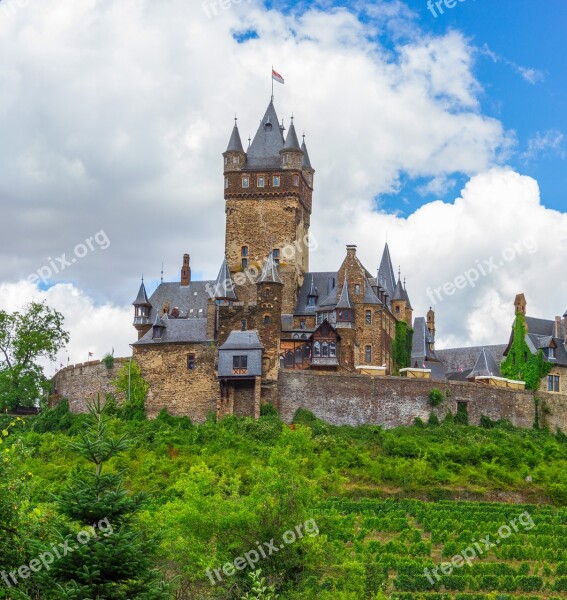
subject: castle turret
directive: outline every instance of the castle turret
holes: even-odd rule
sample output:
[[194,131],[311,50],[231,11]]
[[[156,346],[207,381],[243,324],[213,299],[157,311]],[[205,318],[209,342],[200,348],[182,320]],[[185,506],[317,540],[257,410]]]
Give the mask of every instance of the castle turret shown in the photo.
[[407,303],[405,294],[401,279],[401,274],[399,273],[398,277],[398,281],[394,290],[391,304],[392,306],[392,311],[394,315],[398,321],[406,321],[406,313]]
[[427,327],[429,332],[434,339],[436,331],[435,322],[435,313],[432,308],[431,306],[429,310],[427,313]]
[[525,296],[522,292],[516,296],[514,303],[515,311],[516,314],[521,314],[525,316],[526,314],[526,310],[527,304]]
[[304,155],[299,143],[292,116],[291,124],[282,150],[280,151],[282,168],[288,170],[301,170],[303,167],[303,161]]
[[181,286],[187,286],[191,283],[190,255],[185,253],[183,257],[183,262],[181,270]]
[[237,124],[237,120],[235,117],[235,124],[226,150],[223,154],[224,160],[224,169],[225,173],[233,171],[239,171],[245,166],[246,160],[246,154],[244,151],[241,140]]
[[306,145],[305,140],[305,135],[303,135],[303,141],[301,147],[302,153],[303,151],[302,167],[305,178],[309,186],[313,188],[313,180],[315,171],[311,164],[310,159]]
[[276,381],[279,368],[279,352],[281,332],[282,297],[283,283],[279,275],[278,268],[271,251],[257,280],[258,318],[258,331],[264,348],[263,361],[263,375],[266,381]]
[[135,312],[133,325],[138,332],[138,340],[150,329],[151,325],[150,317],[152,306],[148,298],[143,278],[136,298],[133,304]]

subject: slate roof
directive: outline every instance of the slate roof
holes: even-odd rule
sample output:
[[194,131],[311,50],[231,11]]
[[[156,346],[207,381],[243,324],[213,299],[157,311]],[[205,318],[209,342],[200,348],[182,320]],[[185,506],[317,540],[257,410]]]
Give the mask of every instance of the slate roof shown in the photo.
[[260,283],[276,283],[283,284],[279,276],[278,269],[276,264],[273,258],[273,254],[274,253],[270,252],[266,261],[263,266],[262,272],[257,282]]
[[149,300],[152,306],[150,316],[151,319],[155,318],[156,312],[161,313],[164,302],[168,302],[171,310],[176,307],[179,308],[181,317],[205,317],[207,313],[207,306],[209,295],[207,288],[212,290],[214,281],[191,281],[188,286],[181,286],[180,282],[173,282],[161,283],[152,294]]
[[224,344],[218,350],[245,350],[264,349],[259,337],[257,330],[248,330],[246,331],[232,331]]
[[382,301],[378,298],[375,292],[371,282],[369,278],[365,278],[364,291],[364,297],[363,302],[366,304],[372,304],[383,305]]
[[412,361],[416,360],[420,361],[429,360],[440,360],[434,351],[431,351],[429,345],[434,343],[434,339],[427,327],[426,319],[423,317],[418,317],[414,319],[413,329],[412,352]]
[[280,152],[284,145],[284,140],[275,109],[272,100],[269,105],[250,146],[247,152],[247,168],[252,169],[275,169],[280,168],[281,164]]
[[349,309],[351,308],[350,297],[349,297],[347,277],[345,275],[345,280],[343,284],[342,290],[336,308],[340,308]]
[[396,286],[395,276],[393,268],[388,244],[386,242],[378,271],[377,282],[383,289],[385,289],[389,297],[389,303],[392,300]]
[[301,151],[301,149],[294,125],[293,118],[292,119],[291,124],[285,141],[283,149],[286,150],[292,150]]
[[476,347],[458,348],[436,350],[436,354],[443,364],[445,368],[448,379],[457,380],[466,380],[468,376],[474,368],[483,349],[491,354],[496,364],[499,365],[504,358],[504,353],[507,347],[505,344],[499,345],[477,346]]
[[152,339],[153,333],[153,327],[139,340],[133,343],[134,346],[199,342],[204,342],[208,341],[206,336],[207,322],[207,318],[191,318],[181,319],[165,318],[165,328],[160,339]]
[[403,294],[403,298],[406,302],[406,308],[412,310],[413,310],[413,308],[410,301],[409,296],[406,289],[405,280],[404,281]]
[[132,304],[135,306],[150,306],[150,303],[148,299],[145,286],[143,280],[142,281],[137,296],[135,300]]
[[404,290],[402,284],[401,280],[399,277],[395,288],[394,293],[392,300],[405,300]]
[[237,297],[234,288],[234,284],[232,280],[226,257],[224,259],[214,284],[214,298],[221,300],[229,300],[236,301]]
[[312,167],[306,145],[304,139],[301,146],[301,150],[303,151],[303,157],[302,166],[309,169],[312,169]]
[[236,122],[232,131],[231,135],[226,152],[233,151],[244,152],[238,128]]
[[501,375],[500,369],[492,353],[483,347],[471,372],[469,373],[468,378],[472,379],[479,376],[491,376],[500,377]]
[[[307,315],[314,314],[315,310],[321,306],[324,301],[328,298],[329,294],[328,287],[330,277],[334,280],[335,284],[331,291],[335,288],[338,277],[338,272],[312,272],[305,274],[303,284],[299,291],[298,298],[294,314],[299,315]],[[318,295],[316,307],[307,307],[307,300],[312,283],[317,290]],[[336,303],[336,290],[333,303],[333,307]]]
[[[543,352],[545,361],[554,364],[562,366],[567,366],[567,349],[565,343],[565,338],[566,334],[564,324],[562,323],[561,333],[562,337],[560,338],[555,337],[555,320],[544,319],[525,316],[525,320],[528,330],[525,340],[532,353],[536,353],[541,349]],[[554,359],[549,359],[548,350],[553,341],[556,347]],[[508,346],[510,346],[512,341],[512,335]]]

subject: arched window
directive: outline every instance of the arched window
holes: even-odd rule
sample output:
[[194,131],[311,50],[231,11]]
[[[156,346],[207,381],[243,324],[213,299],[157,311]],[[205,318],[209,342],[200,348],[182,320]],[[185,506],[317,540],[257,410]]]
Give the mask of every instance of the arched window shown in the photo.
[[332,357],[336,357],[336,343],[334,342],[330,342],[329,347],[329,356]]
[[321,356],[324,357],[328,357],[329,355],[329,345],[327,342],[323,342],[321,346]]
[[271,315],[266,314],[263,318],[263,322],[264,326],[265,326],[269,325],[271,321],[270,316]]
[[307,359],[311,359],[311,348],[310,344],[306,344],[304,348],[304,357]]
[[295,364],[298,365],[302,364],[303,360],[303,355],[302,351],[300,347],[297,347],[295,351]]
[[316,341],[313,346],[313,352],[315,357],[317,357],[321,356],[321,345],[319,341]]
[[285,368],[293,368],[294,366],[294,355],[292,351],[288,350],[285,355],[284,364]]

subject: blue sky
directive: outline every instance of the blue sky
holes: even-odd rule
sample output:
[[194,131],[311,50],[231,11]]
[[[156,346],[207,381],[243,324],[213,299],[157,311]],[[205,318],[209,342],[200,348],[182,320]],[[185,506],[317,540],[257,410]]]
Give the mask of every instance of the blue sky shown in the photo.
[[[485,91],[480,95],[481,113],[499,120],[507,130],[515,133],[515,143],[506,162],[520,173],[534,177],[539,182],[543,204],[547,207],[564,211],[567,207],[567,139],[561,139],[567,132],[567,3],[563,0],[516,0],[512,1],[478,0],[459,1],[451,10],[443,5],[444,15],[435,8],[436,18],[428,8],[426,0],[405,0],[404,4],[413,12],[415,26],[424,34],[442,35],[451,30],[461,31],[478,50],[474,73]],[[424,193],[423,188],[428,180],[401,173],[399,186],[394,193],[381,196],[377,201],[381,209],[407,215],[421,205],[436,198],[451,202],[468,178],[466,174],[454,174],[454,185],[443,194]],[[355,11],[357,4],[352,2],[277,2],[266,2],[266,6],[286,12],[299,12],[319,6],[331,11],[335,6]],[[407,41],[411,36],[411,32],[407,36],[383,35],[379,39],[383,46],[392,50],[400,40]],[[372,19],[362,13],[359,18],[371,27]]]

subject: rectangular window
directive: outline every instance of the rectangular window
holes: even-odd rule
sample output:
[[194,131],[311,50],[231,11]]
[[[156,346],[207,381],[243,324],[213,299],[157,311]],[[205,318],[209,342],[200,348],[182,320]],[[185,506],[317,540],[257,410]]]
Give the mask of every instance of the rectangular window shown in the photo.
[[279,187],[280,185],[280,177],[278,176],[274,176],[273,179],[273,186],[275,187]]
[[276,265],[279,265],[280,263],[280,250],[278,249],[274,249],[273,252],[273,258]]
[[294,175],[294,186],[298,187],[299,185],[299,177],[298,175]]
[[249,188],[249,177],[246,176],[242,178],[242,187],[245,188]]
[[247,268],[248,266],[248,259],[244,258],[241,261],[241,265],[243,269]]
[[365,317],[366,323],[367,325],[371,325],[372,321],[372,314],[371,310],[366,310]]
[[372,355],[372,351],[371,346],[365,346],[365,362],[367,363],[371,363]]
[[187,366],[188,370],[192,370],[195,369],[196,364],[195,355],[196,354],[188,354],[187,357]]
[[233,164],[238,164],[238,156],[233,156]]
[[249,253],[249,251],[248,246],[243,246],[241,250],[241,253],[242,257],[247,257]]
[[288,154],[284,154],[283,157],[283,164],[288,164],[289,158]]
[[238,356],[233,356],[233,368],[236,369],[247,369],[247,358],[249,358],[245,355],[242,355]]
[[305,330],[306,328],[306,320],[302,319],[301,321],[300,319],[300,329]]
[[560,390],[560,377],[556,375],[548,375],[548,382],[547,391],[550,392],[557,392],[557,394]]
[[259,177],[258,176],[257,185],[258,187],[263,188],[265,184],[265,180],[263,176]]
[[224,180],[225,185],[225,189],[227,189],[229,186],[229,181],[228,177],[225,177],[225,182]]
[[360,295],[360,286],[359,284],[355,284],[355,293],[356,295]]
[[241,329],[242,331],[246,331],[247,329],[247,320],[245,319],[244,318],[241,322]]
[[555,359],[555,349],[551,347],[549,349],[548,355],[549,359]]

